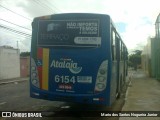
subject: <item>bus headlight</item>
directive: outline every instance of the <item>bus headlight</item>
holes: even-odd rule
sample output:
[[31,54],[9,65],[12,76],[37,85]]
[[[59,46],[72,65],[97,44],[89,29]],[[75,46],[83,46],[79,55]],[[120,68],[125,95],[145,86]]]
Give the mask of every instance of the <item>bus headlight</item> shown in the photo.
[[35,80],[34,78],[32,81],[33,84],[36,84],[37,82],[36,78]]
[[100,69],[99,73],[100,71],[100,74],[104,75],[106,72],[104,69]]
[[102,76],[101,76],[99,77],[98,78],[99,83],[100,82],[104,82],[106,78]]
[[34,86],[39,88],[40,87],[39,82],[38,73],[36,64],[33,58],[31,58],[31,73],[30,77],[32,85],[34,85]]
[[31,69],[32,71],[36,71],[36,67],[32,66]]
[[32,75],[34,78],[37,77],[37,73],[35,72],[33,72]]
[[99,90],[101,90],[105,88],[105,84],[101,83],[97,83],[96,85]]
[[104,90],[106,88],[107,82],[107,74],[108,64],[108,60],[106,60],[102,62],[98,70],[97,77],[95,85],[95,90],[96,92],[100,92]]

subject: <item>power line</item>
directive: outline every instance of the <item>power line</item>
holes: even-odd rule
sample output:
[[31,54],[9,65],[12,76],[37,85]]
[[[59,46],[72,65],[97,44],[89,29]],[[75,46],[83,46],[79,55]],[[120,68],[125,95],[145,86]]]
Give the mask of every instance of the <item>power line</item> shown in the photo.
[[62,12],[61,10],[51,3],[54,3],[52,2],[54,1],[50,2],[47,0],[46,1],[47,3],[52,5],[56,10],[57,8],[57,11]]
[[18,25],[8,21],[0,18],[0,20],[5,21],[6,22],[17,26],[31,31],[31,29]]
[[31,35],[24,33],[20,31],[19,31],[6,27],[0,25],[0,26],[2,29],[6,29],[7,30],[18,34],[23,35],[27,37],[30,37]]
[[[14,33],[11,31],[10,31],[6,33],[6,31],[9,31],[4,29],[4,30],[0,32],[8,35],[6,36],[10,38],[12,38],[10,37],[17,39],[18,39],[18,41],[22,42],[24,40],[31,40],[31,37],[27,37],[23,35],[20,35],[16,33]],[[15,36],[15,34],[16,34],[16,35]],[[20,36],[22,37],[19,37]]]
[[40,6],[46,10],[46,7],[52,14],[53,12],[53,11],[49,9],[47,8],[49,7],[44,6],[46,5],[40,4],[41,3],[35,0],[32,0],[32,1]]
[[6,26],[0,25],[0,28],[13,32],[17,34],[22,35],[26,37],[31,37],[31,35],[17,30],[10,28]]
[[39,0],[33,0],[36,1],[42,5],[47,8],[52,12],[54,12],[54,10],[49,6],[45,3]]
[[32,20],[26,17],[15,12],[5,7],[0,4],[0,8],[1,7],[11,12],[24,18],[30,21],[32,21]]

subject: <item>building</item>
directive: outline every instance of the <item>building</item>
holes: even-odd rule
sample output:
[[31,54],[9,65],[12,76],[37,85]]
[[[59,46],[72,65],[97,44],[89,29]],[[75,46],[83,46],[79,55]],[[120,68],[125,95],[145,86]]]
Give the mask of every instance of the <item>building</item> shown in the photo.
[[146,73],[147,75],[151,77],[152,76],[151,61],[151,54],[152,56],[151,52],[152,54],[151,49],[151,42],[153,39],[154,38],[149,38],[148,41],[147,45],[145,46],[142,52],[141,57],[141,62],[142,68]]
[[155,28],[156,38],[160,38],[160,13],[157,17],[155,24]]
[[28,77],[30,74],[29,70],[30,72],[30,57],[29,56],[27,57],[20,57],[20,76],[23,77]]
[[0,46],[0,80],[4,79],[8,79],[20,77],[20,53],[19,49],[14,49],[13,47],[5,46]]
[[155,74],[155,78],[159,80],[160,80],[160,13],[157,17],[155,24],[155,28],[156,34],[155,39],[154,46],[153,50],[154,48],[154,57],[155,61],[154,59],[155,65],[153,66],[154,68]]
[[160,13],[157,17],[155,24],[155,28],[156,34],[154,38],[150,38],[150,39],[147,44],[144,48],[143,52],[142,53],[142,67],[146,72],[147,74],[148,72],[149,76],[153,77],[159,80],[160,80]]

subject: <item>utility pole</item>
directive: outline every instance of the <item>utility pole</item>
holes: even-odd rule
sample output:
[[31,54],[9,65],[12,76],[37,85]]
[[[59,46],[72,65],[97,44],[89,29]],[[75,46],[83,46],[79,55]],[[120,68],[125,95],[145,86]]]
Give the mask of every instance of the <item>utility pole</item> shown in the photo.
[[19,49],[18,42],[17,40],[17,49]]
[[20,53],[19,48],[19,44],[17,40],[17,53]]

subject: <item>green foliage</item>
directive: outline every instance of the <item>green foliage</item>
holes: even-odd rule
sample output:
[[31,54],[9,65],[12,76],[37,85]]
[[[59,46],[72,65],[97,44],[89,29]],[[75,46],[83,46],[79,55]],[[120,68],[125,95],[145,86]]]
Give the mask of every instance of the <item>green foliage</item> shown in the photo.
[[137,66],[141,64],[141,55],[142,51],[140,50],[136,50],[135,49],[134,54],[129,55],[129,66],[134,67],[135,71],[137,68]]
[[25,57],[30,56],[30,52],[21,52],[20,55],[21,57]]

